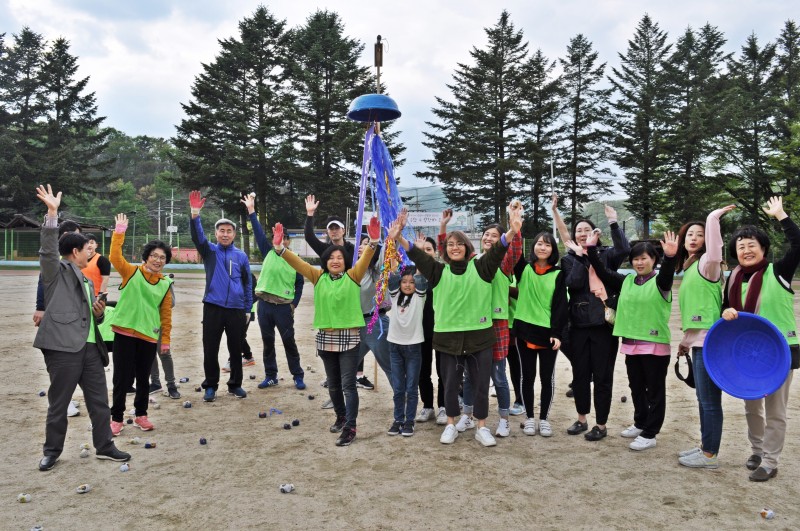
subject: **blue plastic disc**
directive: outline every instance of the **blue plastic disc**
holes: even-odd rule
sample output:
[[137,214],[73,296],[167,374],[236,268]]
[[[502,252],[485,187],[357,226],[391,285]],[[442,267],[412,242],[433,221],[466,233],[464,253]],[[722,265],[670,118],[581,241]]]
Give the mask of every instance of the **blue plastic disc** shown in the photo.
[[351,103],[347,115],[349,119],[360,122],[384,122],[396,119],[402,115],[395,101],[388,96],[381,94],[367,94],[355,98]]
[[791,366],[791,355],[788,343],[783,335],[774,324],[760,316],[745,312],[739,312],[737,319],[730,321],[719,319],[707,333],[703,348],[703,358],[706,370],[711,378],[721,390],[734,397],[749,400],[759,399],[771,394],[783,385]]

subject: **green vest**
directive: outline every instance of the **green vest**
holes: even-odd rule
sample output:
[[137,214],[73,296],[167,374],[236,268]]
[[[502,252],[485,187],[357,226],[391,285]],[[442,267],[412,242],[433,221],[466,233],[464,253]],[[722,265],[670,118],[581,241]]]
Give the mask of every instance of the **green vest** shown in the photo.
[[[794,293],[783,287],[777,279],[773,270],[773,265],[769,264],[763,276],[759,308],[757,314],[765,318],[775,325],[784,336],[789,345],[798,345],[797,330],[793,304]],[[745,301],[748,283],[742,282],[742,301]]]
[[699,261],[695,261],[685,272],[679,290],[679,305],[683,330],[696,329],[709,329],[719,319],[722,302],[722,286],[720,281],[711,281],[703,278],[698,269]]
[[121,294],[114,313],[112,325],[123,328],[134,330],[139,333],[154,340],[158,340],[161,330],[160,306],[172,283],[172,279],[163,276],[155,285],[149,283],[144,277],[139,267],[121,290]]
[[509,299],[509,290],[511,282],[509,278],[498,268],[491,284],[492,290],[492,297],[491,301],[492,315],[492,320],[499,320],[508,319]]
[[542,275],[537,274],[529,263],[524,269],[519,284],[519,293],[515,319],[527,323],[551,329],[551,308],[557,280],[561,270],[552,268]]
[[361,310],[360,295],[360,285],[356,283],[346,274],[338,280],[332,280],[329,273],[324,273],[317,282],[314,288],[314,304],[315,308],[314,327],[318,329],[347,329],[364,327],[365,321]]
[[461,332],[485,329],[492,327],[492,284],[483,280],[478,273],[473,259],[468,264],[464,274],[458,275],[453,274],[449,264],[445,265],[440,281],[433,289],[434,297],[433,301],[435,317],[434,332]]
[[[515,317],[518,299],[509,297],[509,301],[508,322],[509,329],[513,328],[513,324]],[[517,285],[516,275],[512,274],[511,279],[511,283],[509,287],[512,288],[516,287]]]
[[104,342],[113,342],[115,334],[112,329],[112,324],[114,313],[116,309],[115,307],[107,306],[105,309],[105,315],[104,320],[99,326],[100,333]]
[[293,300],[295,296],[295,291],[296,271],[282,258],[277,255],[274,251],[270,251],[265,258],[262,267],[261,273],[256,284],[255,289],[256,293],[268,293],[286,299]]
[[669,320],[671,309],[671,292],[668,300],[665,300],[658,288],[655,275],[641,286],[635,283],[636,275],[632,274],[625,277],[619,298],[616,319],[613,331],[614,336],[657,343],[670,344]]

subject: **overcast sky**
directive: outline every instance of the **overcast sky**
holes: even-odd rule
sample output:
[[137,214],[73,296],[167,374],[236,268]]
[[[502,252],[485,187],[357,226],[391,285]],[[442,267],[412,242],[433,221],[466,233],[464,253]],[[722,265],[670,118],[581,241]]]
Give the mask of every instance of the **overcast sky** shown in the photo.
[[346,34],[367,44],[362,64],[372,66],[372,44],[379,33],[387,44],[382,77],[403,114],[396,125],[402,132],[400,139],[407,147],[407,162],[398,173],[404,185],[430,185],[410,175],[422,169],[429,152],[421,145],[426,120],[430,120],[435,96],[450,97],[445,86],[458,62],[470,62],[469,50],[486,46],[485,28],[495,25],[503,8],[508,10],[516,27],[522,29],[532,51],[539,47],[551,60],[563,55],[570,38],[581,32],[593,42],[601,60],[616,66],[618,52],[624,52],[638,21],[647,12],[673,40],[689,26],[697,28],[708,22],[718,27],[728,39],[727,50],[738,52],[748,35],[755,32],[761,43],[775,40],[787,19],[798,21],[799,5],[796,0],[663,0],[659,1],[609,0],[511,0],[503,2],[468,0],[408,0],[381,2],[358,0],[321,2],[298,0],[255,1],[237,0],[0,0],[0,30],[9,38],[26,25],[49,40],[62,36],[71,41],[71,52],[79,57],[79,77],[90,76],[89,90],[96,92],[100,114],[107,117],[105,123],[130,135],[173,136],[183,114],[179,103],[189,101],[191,84],[204,63],[212,62],[219,50],[217,39],[238,36],[237,22],[250,15],[261,2],[278,18],[287,20],[288,26],[300,26],[315,9],[337,11],[344,22]]

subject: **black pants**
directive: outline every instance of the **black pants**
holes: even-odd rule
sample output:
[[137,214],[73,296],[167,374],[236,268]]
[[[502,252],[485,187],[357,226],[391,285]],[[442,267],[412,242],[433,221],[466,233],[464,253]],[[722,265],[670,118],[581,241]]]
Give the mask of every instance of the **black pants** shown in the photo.
[[517,339],[517,345],[519,352],[521,379],[521,392],[527,418],[533,418],[534,389],[537,367],[537,359],[539,363],[539,375],[541,380],[540,413],[539,420],[548,420],[553,399],[555,383],[554,375],[557,351],[549,349],[532,349],[528,347],[523,339]]
[[596,424],[605,425],[609,416],[612,398],[613,374],[619,345],[618,338],[612,335],[612,328],[605,324],[599,326],[583,328],[572,327],[570,331],[571,360],[573,375],[573,388],[576,411],[580,415],[590,414],[592,394],[591,390],[593,381],[594,387],[593,391],[596,420]]
[[[205,389],[211,388],[216,391],[219,385],[220,375],[219,352],[223,331],[226,335],[230,360],[238,360],[242,350],[245,326],[249,318],[249,314],[242,309],[225,308],[213,304],[205,303],[203,309],[203,333],[204,367],[205,379],[201,386]],[[230,375],[227,385],[230,390],[241,387],[243,375],[242,364],[232,361],[230,365]]]
[[43,455],[59,457],[63,450],[68,424],[67,409],[77,385],[81,386],[92,426],[93,445],[98,452],[108,452],[113,446],[109,420],[108,396],[105,372],[99,351],[95,344],[87,343],[83,349],[77,352],[68,352],[49,350],[42,350],[50,381],[48,393],[48,407]]
[[522,404],[523,402],[520,390],[521,372],[519,358],[519,351],[516,342],[516,336],[513,332],[513,328],[509,330],[510,337],[508,350],[507,363],[510,374],[510,381],[513,387],[514,395],[514,404]]
[[133,337],[127,336],[117,333],[114,340],[114,348],[112,356],[114,366],[112,379],[113,387],[112,396],[111,419],[117,422],[123,422],[126,406],[126,393],[136,379],[136,393],[134,398],[135,416],[146,416],[149,403],[149,386],[151,369],[156,355],[157,344]]
[[641,436],[648,439],[653,438],[659,433],[665,419],[666,398],[665,383],[671,356],[643,355],[626,355],[625,360],[634,410],[634,423],[636,427],[642,430]]
[[[422,357],[419,380],[419,390],[422,407],[432,409],[434,396],[433,395],[432,371],[431,369],[434,362],[434,352],[432,346],[432,336],[426,337],[422,344],[421,352]],[[444,389],[440,357],[442,357],[437,351],[435,357],[436,371],[438,376],[437,393],[437,407],[444,407]]]
[[465,367],[467,367],[471,380],[474,397],[473,415],[477,420],[487,419],[489,406],[488,393],[492,368],[492,349],[491,347],[475,353],[463,355],[455,355],[441,352],[441,364],[444,380],[445,402],[446,413],[448,417],[458,417],[460,413],[458,398]]

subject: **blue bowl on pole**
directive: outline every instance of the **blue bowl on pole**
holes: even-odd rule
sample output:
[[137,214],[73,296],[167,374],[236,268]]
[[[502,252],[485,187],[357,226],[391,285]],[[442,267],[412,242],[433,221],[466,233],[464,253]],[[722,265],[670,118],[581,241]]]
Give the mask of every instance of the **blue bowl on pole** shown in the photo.
[[747,400],[753,400],[762,398],[773,393],[783,385],[791,366],[791,355],[789,346],[784,336],[775,325],[763,317],[745,312],[738,312],[738,318],[732,321],[718,320],[707,333],[703,348],[703,361],[708,374],[721,390],[734,397]]
[[349,119],[360,122],[384,122],[396,119],[402,115],[395,101],[388,96],[381,94],[367,94],[355,98],[351,103],[347,115]]

